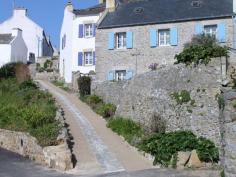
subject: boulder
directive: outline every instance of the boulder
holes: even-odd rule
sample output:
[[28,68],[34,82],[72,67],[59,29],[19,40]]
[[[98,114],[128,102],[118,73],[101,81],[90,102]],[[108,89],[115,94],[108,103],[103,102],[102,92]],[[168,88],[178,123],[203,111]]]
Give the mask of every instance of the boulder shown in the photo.
[[177,169],[184,169],[189,160],[191,153],[192,152],[178,152],[177,157],[177,164],[176,165]]
[[201,168],[203,165],[199,158],[196,150],[193,150],[191,153],[191,155],[187,165],[189,168]]

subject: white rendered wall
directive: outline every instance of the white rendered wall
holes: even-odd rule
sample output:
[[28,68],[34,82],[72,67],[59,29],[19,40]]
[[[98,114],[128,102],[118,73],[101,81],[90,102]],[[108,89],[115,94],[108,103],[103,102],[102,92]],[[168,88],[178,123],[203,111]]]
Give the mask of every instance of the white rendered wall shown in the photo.
[[23,32],[23,37],[27,46],[28,50],[28,56],[29,58],[29,53],[34,53],[36,58],[42,56],[42,40],[44,39],[43,30],[42,28],[26,16],[24,14],[25,11],[23,10],[14,10],[13,16],[7,20],[0,24],[0,33],[11,33],[12,28],[20,28]]
[[[59,65],[60,71],[60,75],[64,78],[66,83],[71,83],[72,81],[72,72],[76,72],[79,71],[83,74],[87,74],[91,71],[95,71],[95,66],[78,66],[78,54],[79,52],[90,51],[94,52],[95,50],[95,37],[87,38],[79,38],[79,24],[86,24],[90,23],[95,24],[99,19],[99,15],[83,16],[76,16],[66,8],[65,7],[64,17],[61,30],[60,41],[60,67]],[[66,44],[64,49],[62,49],[62,39],[65,34],[66,36]],[[64,59],[64,64],[63,62]]]
[[76,18],[73,23],[73,41],[72,56],[73,60],[72,61],[72,72],[77,71],[81,71],[79,72],[83,74],[87,74],[91,71],[95,71],[95,66],[78,66],[78,52],[91,51],[95,51],[95,37],[85,38],[80,38],[78,37],[79,31],[79,24],[86,24],[90,23],[92,24],[96,24],[99,19],[99,15],[94,15],[92,16],[81,16]]
[[[73,29],[72,31],[73,24],[73,20],[74,14],[66,9],[65,8],[64,15],[60,37],[60,65],[59,63],[60,76],[64,78],[65,80],[65,82],[70,83],[72,79],[72,43],[73,33],[72,35]],[[62,39],[65,34],[66,36],[66,42],[65,47],[66,48],[62,49]]]
[[28,50],[26,45],[22,37],[23,36],[17,36],[11,43],[11,62],[20,62],[27,63],[27,56]]
[[7,44],[0,44],[0,55],[1,53],[0,60],[0,67],[7,63],[9,63],[11,60],[11,46]]

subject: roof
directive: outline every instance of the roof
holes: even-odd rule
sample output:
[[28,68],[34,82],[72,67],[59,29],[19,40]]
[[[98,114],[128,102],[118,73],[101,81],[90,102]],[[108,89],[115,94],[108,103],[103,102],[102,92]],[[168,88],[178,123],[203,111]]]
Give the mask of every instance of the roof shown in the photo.
[[72,12],[76,15],[93,15],[98,14],[104,11],[106,7],[106,4],[104,3],[100,4],[99,4],[86,9],[75,10]]
[[0,34],[0,44],[9,44],[14,38],[11,34]]
[[102,21],[98,27],[99,28],[110,28],[119,27],[132,26],[152,24],[166,23],[175,22],[195,20],[229,17],[233,15],[233,0],[121,0],[114,12],[109,12]]

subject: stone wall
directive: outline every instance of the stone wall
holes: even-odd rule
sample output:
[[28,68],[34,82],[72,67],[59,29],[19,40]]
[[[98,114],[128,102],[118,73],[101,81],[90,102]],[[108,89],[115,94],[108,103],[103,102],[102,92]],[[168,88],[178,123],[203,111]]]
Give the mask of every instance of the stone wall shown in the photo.
[[[209,25],[224,23],[226,28],[226,43],[223,43],[223,45],[232,46],[233,38],[233,28],[232,19],[227,19],[207,20],[199,21],[195,21],[165,24],[149,25],[129,27],[118,28],[104,29],[98,29],[96,35],[96,80],[101,81],[101,82],[106,80],[109,71],[122,70],[133,70],[135,74],[141,74],[148,71],[148,66],[152,63],[157,63],[160,65],[165,65],[172,64],[175,62],[174,58],[176,54],[180,53],[183,49],[185,43],[190,41],[192,37],[195,33],[195,28],[196,24]],[[155,48],[150,48],[150,44],[149,29],[168,29],[173,27],[177,27],[178,31],[178,46],[159,46]],[[127,32],[129,31],[133,32],[133,49],[120,49],[108,50],[108,36],[109,32]]]
[[[116,115],[130,118],[148,128],[153,130],[160,129],[159,125],[165,125],[167,131],[184,130],[191,130],[196,134],[213,140],[218,145],[220,145],[220,132],[219,109],[217,97],[220,93],[221,83],[221,63],[220,59],[214,59],[208,66],[202,65],[195,67],[187,67],[183,65],[175,65],[157,69],[157,71],[153,71],[135,76],[131,81],[117,82],[93,82],[92,87],[92,92],[102,97],[105,102],[110,102],[116,105],[117,107]],[[172,94],[182,91],[183,90],[187,90],[191,95],[191,101],[182,105],[177,103]]]
[[236,104],[235,99],[236,101],[236,91],[229,88],[222,90],[223,94],[224,102],[222,102],[223,107],[222,108],[222,129],[221,133],[222,135],[223,153],[222,164],[224,165],[226,177],[235,177],[236,175],[236,108],[232,105]]
[[[60,144],[56,146],[42,147],[39,145],[37,139],[33,137],[28,133],[22,132],[18,132],[0,129],[0,147],[19,154],[30,159],[35,161],[37,163],[48,166],[48,167],[53,168],[64,171],[68,170],[73,168],[71,151],[68,146],[67,144],[68,138],[67,132],[68,131],[63,128],[62,128],[58,137],[58,142],[60,142]],[[60,122],[62,127],[66,126],[65,125],[64,119],[60,112],[58,112],[57,115],[56,119]]]

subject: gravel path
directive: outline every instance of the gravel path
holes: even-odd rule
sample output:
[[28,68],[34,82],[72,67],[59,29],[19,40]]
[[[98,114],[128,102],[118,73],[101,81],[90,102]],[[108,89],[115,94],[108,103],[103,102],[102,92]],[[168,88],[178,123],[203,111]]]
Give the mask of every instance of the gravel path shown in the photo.
[[[152,162],[146,159],[131,147],[120,137],[107,128],[105,120],[93,112],[88,106],[83,103],[78,99],[77,95],[68,93],[58,88],[50,83],[46,81],[39,81],[42,87],[43,87],[53,94],[54,96],[65,111],[65,116],[68,121],[72,135],[77,142],[74,147],[75,155],[78,161],[77,166],[71,173],[80,174],[86,174],[107,173],[125,171],[132,171],[148,169],[153,168]],[[88,147],[81,148],[85,150],[80,152],[80,145]],[[81,154],[84,158],[80,159]],[[79,141],[83,141],[82,145]]]

